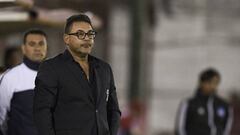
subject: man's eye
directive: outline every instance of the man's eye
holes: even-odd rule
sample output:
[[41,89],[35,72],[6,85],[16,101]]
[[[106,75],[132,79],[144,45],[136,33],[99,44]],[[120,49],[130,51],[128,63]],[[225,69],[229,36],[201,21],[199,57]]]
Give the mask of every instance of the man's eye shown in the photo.
[[89,34],[95,34],[95,31],[90,30],[88,33]]
[[88,35],[95,35],[95,33],[93,32],[89,32]]
[[42,41],[38,43],[40,44],[38,45],[43,46],[44,44],[44,42]]
[[33,42],[29,42],[28,45],[30,46],[34,46],[36,44]]
[[83,32],[78,32],[78,35],[85,35],[85,33]]

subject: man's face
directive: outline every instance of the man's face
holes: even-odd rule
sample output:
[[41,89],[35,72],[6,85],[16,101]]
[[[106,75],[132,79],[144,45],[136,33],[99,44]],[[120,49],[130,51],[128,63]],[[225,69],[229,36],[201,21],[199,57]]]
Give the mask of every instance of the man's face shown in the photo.
[[78,37],[74,35],[69,35],[67,34],[74,33],[80,32],[84,34],[84,33],[88,33],[92,31],[93,30],[91,25],[89,23],[83,22],[74,22],[72,25],[71,31],[69,33],[64,35],[64,40],[67,45],[68,45],[70,50],[75,53],[80,55],[85,56],[91,53],[94,43],[94,38],[89,38],[86,34],[84,39]]
[[211,80],[204,82],[201,84],[203,93],[207,94],[208,95],[214,93],[217,89],[220,82],[220,78],[216,76],[211,79]]
[[46,37],[44,35],[38,34],[30,34],[26,37],[26,41],[24,45],[22,45],[22,50],[24,55],[31,60],[36,62],[40,62],[44,60],[46,58],[47,50],[47,44]]

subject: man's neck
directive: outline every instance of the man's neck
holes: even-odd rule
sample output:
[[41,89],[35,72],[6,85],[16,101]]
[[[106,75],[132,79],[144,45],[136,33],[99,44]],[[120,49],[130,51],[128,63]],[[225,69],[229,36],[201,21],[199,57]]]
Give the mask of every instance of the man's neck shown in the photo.
[[23,62],[28,68],[29,68],[33,70],[37,71],[40,65],[40,62],[35,61],[31,60],[25,56],[24,55]]
[[88,63],[88,55],[86,54],[77,54],[73,52],[69,49],[68,49],[71,54],[72,55],[74,60],[79,63]]

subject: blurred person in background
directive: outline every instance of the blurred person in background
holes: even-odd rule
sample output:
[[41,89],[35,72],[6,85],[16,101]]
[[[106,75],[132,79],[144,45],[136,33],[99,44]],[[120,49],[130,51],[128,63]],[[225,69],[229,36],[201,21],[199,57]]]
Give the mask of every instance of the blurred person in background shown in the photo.
[[233,108],[234,115],[234,119],[232,128],[231,135],[240,135],[240,127],[239,129],[240,125],[240,94],[238,89],[236,90],[235,91],[231,93],[231,104]]
[[217,89],[221,79],[219,72],[213,68],[209,68],[201,72],[199,79],[199,85],[195,95],[181,103],[177,117],[176,130],[176,135],[230,135],[231,128],[233,119],[233,113],[232,109],[229,104],[217,95]]
[[0,67],[0,81],[2,77],[2,76],[5,71],[5,68],[4,67]]
[[116,135],[119,127],[120,117],[121,113],[119,108],[117,94],[112,70],[109,64],[91,55],[90,54],[94,45],[94,41],[96,34],[92,26],[91,21],[87,15],[83,14],[73,15],[67,19],[65,27],[64,40],[67,49],[62,53],[55,57],[45,61],[41,65],[36,79],[36,83],[34,101],[34,117],[40,135],[112,135]]
[[[21,45],[22,52],[24,56],[23,61],[21,64],[10,69],[4,75],[1,82],[0,87],[0,125],[2,130],[4,134],[13,135],[38,135],[36,128],[35,128],[32,114],[33,106],[33,96],[34,92],[33,90],[35,86],[34,83],[40,63],[46,58],[47,48],[47,39],[46,33],[41,30],[37,29],[31,29],[25,33],[22,46]],[[10,64],[12,63],[7,63]]]
[[146,123],[144,115],[146,111],[143,105],[138,101],[134,101],[125,109],[124,109],[122,114],[121,121],[121,126],[118,135],[145,135],[145,129]]
[[5,69],[9,69],[14,67],[21,63],[22,61],[22,57],[21,48],[17,47],[10,47],[9,49],[8,47],[5,53],[4,59],[4,63]]
[[4,74],[4,72],[16,66],[22,62],[22,56],[21,49],[18,47],[10,47],[6,49],[4,56],[4,66],[2,67],[0,67],[0,81],[1,83],[1,79]]

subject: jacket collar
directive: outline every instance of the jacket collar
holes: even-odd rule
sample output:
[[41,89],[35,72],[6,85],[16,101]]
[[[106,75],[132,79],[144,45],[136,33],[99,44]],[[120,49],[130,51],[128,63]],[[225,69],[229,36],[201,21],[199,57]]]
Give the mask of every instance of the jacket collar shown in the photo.
[[23,62],[23,63],[29,68],[35,71],[38,71],[40,64],[40,62],[35,62],[31,60],[25,56],[24,55]]
[[201,88],[198,88],[196,91],[196,92],[195,96],[205,101],[207,101],[209,98],[214,97],[215,97],[215,93],[214,93],[207,95],[202,92]]
[[[76,62],[70,52],[66,49],[63,54],[63,56],[66,61],[75,62]],[[94,67],[98,67],[98,63],[97,58],[93,57],[95,56],[89,55],[88,56],[88,61],[90,65]]]
[[[81,85],[81,86],[85,91],[86,89],[86,94],[87,92],[89,99],[90,97],[90,101],[94,104],[95,104],[95,102],[92,95],[90,91],[91,91],[91,89],[89,85],[84,85],[88,83],[80,74],[79,76],[79,67],[76,65],[80,65],[73,59],[73,57],[69,51],[67,50],[65,50],[62,56],[63,56],[63,60],[65,61],[66,65],[66,66],[75,78],[79,81],[79,85]],[[99,93],[99,87],[101,86],[100,82],[99,75],[98,75],[101,69],[96,67],[100,67],[98,63],[98,62],[97,58],[93,57],[94,56],[89,55],[88,59],[89,61],[89,65],[90,63],[95,73],[96,80],[98,92]],[[99,98],[99,94],[98,93],[98,96],[97,100]]]

